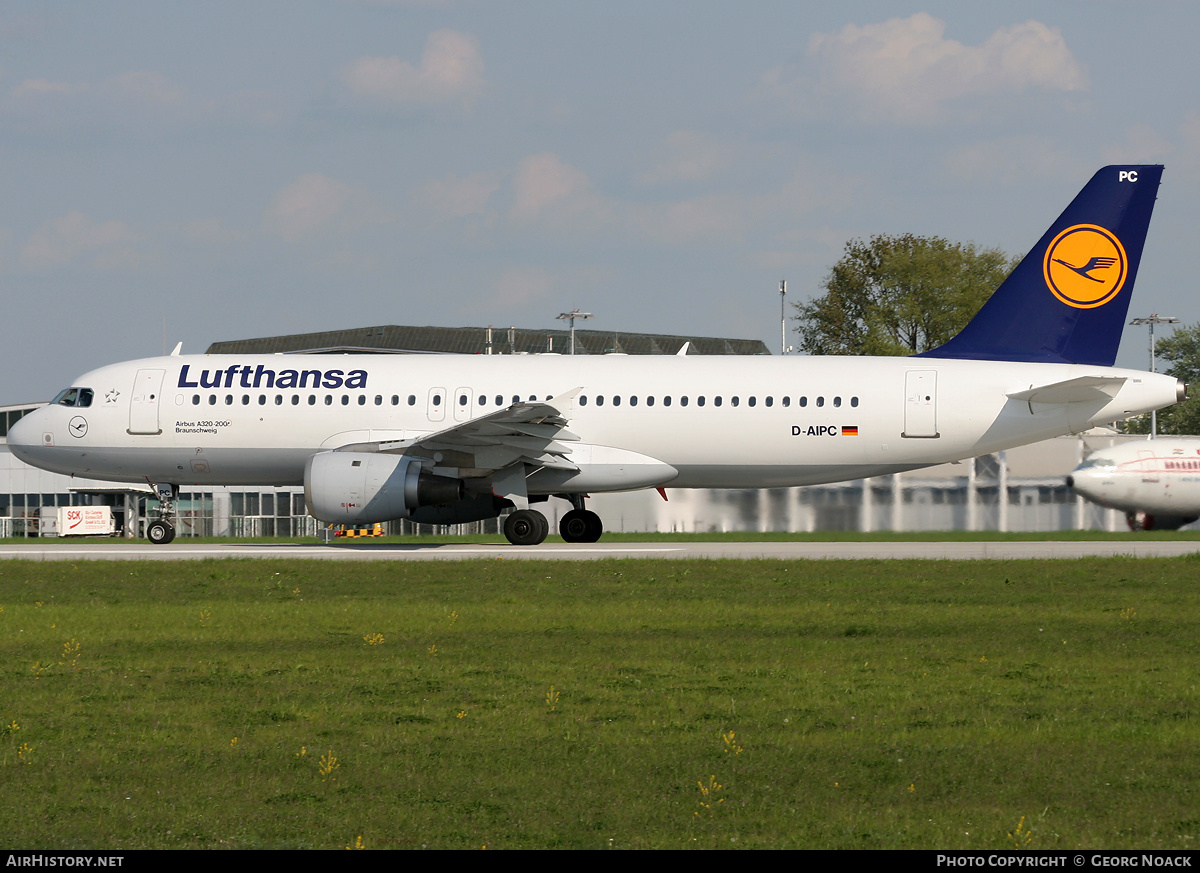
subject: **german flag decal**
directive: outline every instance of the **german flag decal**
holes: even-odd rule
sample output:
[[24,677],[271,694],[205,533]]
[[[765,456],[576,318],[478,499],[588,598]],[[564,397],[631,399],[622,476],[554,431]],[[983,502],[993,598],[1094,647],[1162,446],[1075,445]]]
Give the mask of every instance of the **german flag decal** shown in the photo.
[[858,426],[841,426],[841,436],[858,436]]

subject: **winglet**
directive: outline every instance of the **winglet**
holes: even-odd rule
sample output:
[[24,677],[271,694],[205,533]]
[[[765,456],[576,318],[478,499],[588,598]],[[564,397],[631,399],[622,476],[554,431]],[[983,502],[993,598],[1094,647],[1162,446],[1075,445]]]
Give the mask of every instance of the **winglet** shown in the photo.
[[944,345],[921,354],[925,357],[1086,364],[1110,367],[1115,360],[1163,167],[1159,165],[1109,166],[1099,170],[963,330]]

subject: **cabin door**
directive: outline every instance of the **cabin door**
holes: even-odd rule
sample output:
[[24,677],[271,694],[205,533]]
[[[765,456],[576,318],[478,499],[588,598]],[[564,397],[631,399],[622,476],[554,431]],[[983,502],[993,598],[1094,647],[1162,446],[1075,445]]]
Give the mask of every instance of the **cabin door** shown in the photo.
[[1155,452],[1151,450],[1139,450],[1138,452],[1142,477],[1142,482],[1155,483],[1159,481],[1159,461],[1155,456]]
[[905,389],[905,405],[903,438],[938,438],[937,417],[936,370],[915,370],[906,372]]
[[165,373],[164,369],[142,369],[137,371],[130,402],[130,415],[128,433],[155,435],[161,433],[159,419],[162,385]]

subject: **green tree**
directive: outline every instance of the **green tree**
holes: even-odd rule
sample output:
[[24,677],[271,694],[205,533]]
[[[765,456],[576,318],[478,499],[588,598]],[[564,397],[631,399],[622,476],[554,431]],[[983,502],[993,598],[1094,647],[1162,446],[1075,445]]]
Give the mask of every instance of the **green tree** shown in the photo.
[[[1157,369],[1188,384],[1190,396],[1182,402],[1157,411],[1158,433],[1168,435],[1200,435],[1200,324],[1179,328],[1169,337],[1156,342]],[[1124,429],[1127,433],[1149,434],[1151,425],[1151,416],[1147,414],[1126,421]]]
[[847,242],[842,258],[832,267],[823,285],[825,295],[796,305],[800,347],[811,355],[908,355],[934,348],[954,336],[971,318],[1021,259],[1011,258],[998,249],[981,249],[973,244],[954,243],[939,237],[905,236],[876,235],[867,242],[857,239]]

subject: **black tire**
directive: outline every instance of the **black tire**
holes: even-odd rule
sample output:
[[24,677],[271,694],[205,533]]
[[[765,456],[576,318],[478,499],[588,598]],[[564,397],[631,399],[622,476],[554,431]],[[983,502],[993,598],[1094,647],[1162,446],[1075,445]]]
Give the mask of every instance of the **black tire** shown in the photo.
[[594,512],[589,511],[585,511],[588,517],[588,528],[586,536],[583,542],[594,543],[599,541],[603,533],[603,523],[599,515]]
[[592,541],[587,538],[589,531],[589,523],[588,516],[593,514],[585,510],[575,509],[568,512],[561,517],[559,525],[559,532],[565,542],[572,543],[582,543]]
[[165,521],[160,520],[152,522],[147,526],[146,533],[147,538],[152,544],[159,545],[163,545],[171,543],[175,537],[175,528]]
[[504,522],[504,535],[511,544],[524,546],[541,544],[545,540],[549,532],[549,523],[541,513],[533,510],[517,510],[509,515]]
[[564,540],[569,543],[593,543],[599,540],[603,532],[603,522],[595,512],[585,510],[571,510],[560,519],[559,531]]

